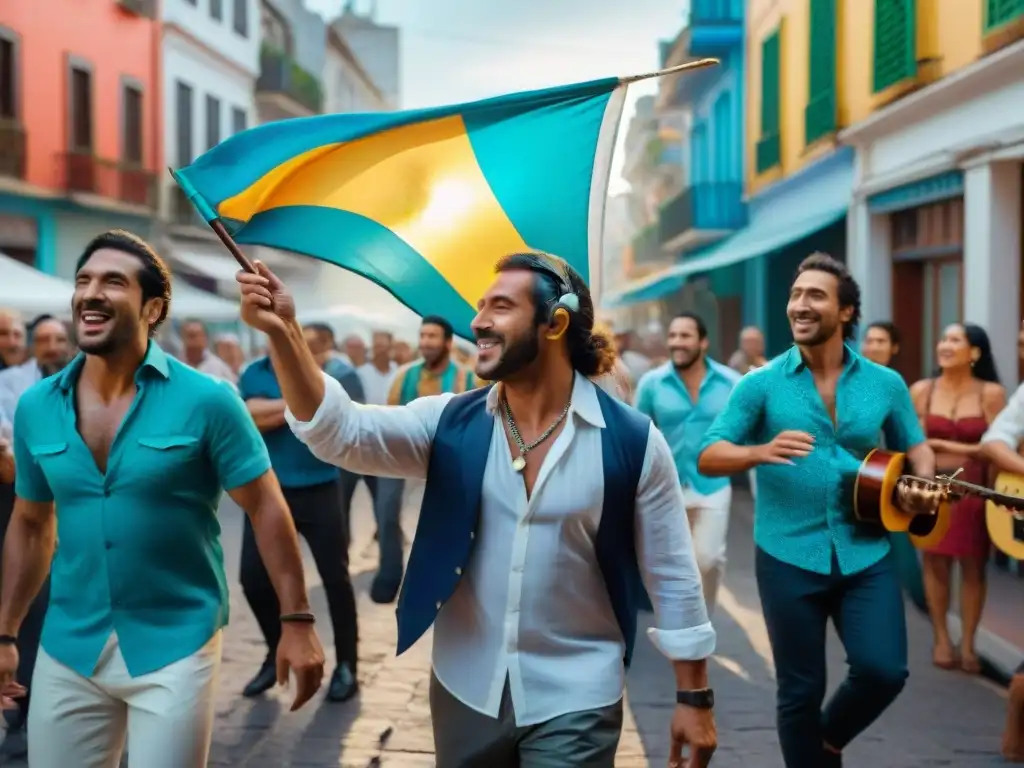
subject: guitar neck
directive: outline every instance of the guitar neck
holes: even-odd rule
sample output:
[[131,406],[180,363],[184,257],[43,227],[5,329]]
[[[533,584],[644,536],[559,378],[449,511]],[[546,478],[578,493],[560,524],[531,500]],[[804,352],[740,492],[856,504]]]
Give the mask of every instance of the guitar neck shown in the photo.
[[950,488],[968,495],[976,496],[1016,511],[1024,511],[1024,498],[1015,497],[1000,493],[988,488],[964,481],[954,479],[949,481]]

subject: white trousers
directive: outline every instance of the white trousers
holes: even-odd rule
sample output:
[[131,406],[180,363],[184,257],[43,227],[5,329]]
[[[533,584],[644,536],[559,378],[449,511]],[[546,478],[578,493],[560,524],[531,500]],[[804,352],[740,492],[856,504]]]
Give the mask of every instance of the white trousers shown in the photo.
[[128,768],[200,768],[207,765],[213,726],[215,692],[222,652],[222,633],[218,631],[204,647],[194,654],[157,671],[134,678],[130,677],[114,633],[108,642],[91,677],[87,678],[54,660],[40,647],[32,681],[32,703],[27,726],[30,768],[118,768],[127,738],[129,746]]
[[707,496],[698,494],[691,488],[684,488],[683,493],[690,525],[696,560],[701,574],[704,596],[709,616],[714,612],[718,588],[724,573],[726,557],[728,526],[732,492],[731,485],[724,488]]

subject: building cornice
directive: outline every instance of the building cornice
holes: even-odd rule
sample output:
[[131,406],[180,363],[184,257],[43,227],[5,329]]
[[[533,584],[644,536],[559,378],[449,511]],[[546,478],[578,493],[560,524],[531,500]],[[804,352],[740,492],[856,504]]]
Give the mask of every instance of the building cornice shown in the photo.
[[862,147],[880,138],[897,132],[932,115],[954,107],[960,102],[969,100],[984,92],[990,92],[1018,81],[1024,68],[1024,41],[1020,41],[955,71],[938,81],[876,111],[864,120],[841,131],[838,137],[842,143]]
[[381,102],[385,102],[386,98],[375,82],[370,76],[354,53],[345,41],[342,35],[337,30],[330,23],[327,27],[327,44],[336,51],[356,73],[365,85]]
[[206,43],[176,22],[166,22],[163,26],[165,37],[170,33],[183,39],[190,44],[202,50],[203,53],[238,74],[248,79],[255,79],[258,75],[258,71],[249,70],[237,62]]

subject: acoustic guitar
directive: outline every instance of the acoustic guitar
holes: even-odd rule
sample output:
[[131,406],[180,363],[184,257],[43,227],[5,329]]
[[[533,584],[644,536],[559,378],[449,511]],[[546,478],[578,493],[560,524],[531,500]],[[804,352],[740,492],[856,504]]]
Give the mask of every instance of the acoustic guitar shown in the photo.
[[[986,520],[988,532],[993,543],[998,549],[1013,559],[1024,560],[1024,512],[1019,508],[1010,507],[1011,511],[1007,513],[1007,506],[998,501],[990,499],[986,504]],[[1019,497],[1024,493],[1024,476],[1002,471],[996,478],[995,491],[1004,496]]]
[[950,504],[967,496],[983,498],[995,506],[1005,508],[1001,513],[1008,518],[1016,517],[1006,513],[1005,509],[1024,513],[1024,498],[955,479],[958,472],[929,479],[906,474],[906,454],[874,449],[866,456],[857,473],[854,488],[854,516],[860,522],[876,525],[893,532],[907,532],[916,547],[927,549],[940,542],[947,532],[951,521]]

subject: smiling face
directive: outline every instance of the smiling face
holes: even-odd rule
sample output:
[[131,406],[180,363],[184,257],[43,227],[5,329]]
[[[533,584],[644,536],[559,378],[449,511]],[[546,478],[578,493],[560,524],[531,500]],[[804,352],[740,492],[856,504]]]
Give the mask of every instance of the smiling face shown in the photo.
[[535,273],[525,269],[509,269],[498,273],[496,280],[478,304],[478,312],[471,325],[475,335],[478,353],[475,371],[478,376],[486,380],[501,380],[517,373],[534,362],[540,354],[541,330],[536,321],[537,311],[534,295]]
[[150,327],[158,321],[163,307],[163,298],[152,298],[144,302],[142,289],[138,277],[141,266],[140,261],[131,254],[111,248],[101,248],[93,253],[80,268],[76,276],[74,293],[72,299],[72,314],[79,347],[84,353],[101,356],[115,354],[130,345],[148,337]]
[[839,281],[835,275],[821,270],[808,269],[798,274],[792,286],[787,307],[787,313],[795,343],[804,346],[816,346],[828,341],[837,334],[842,335],[843,324],[849,321],[853,312],[853,307],[840,308],[838,295]]
[[884,328],[873,326],[866,331],[861,347],[861,352],[864,357],[882,366],[889,366],[897,350],[888,331]]
[[673,366],[680,371],[688,369],[705,356],[708,346],[708,338],[701,338],[697,322],[691,317],[677,317],[672,320],[668,328],[667,345]]
[[959,324],[951,324],[944,331],[936,347],[936,357],[939,368],[943,370],[956,370],[970,367],[980,356],[980,351],[972,347],[967,337],[964,327]]

